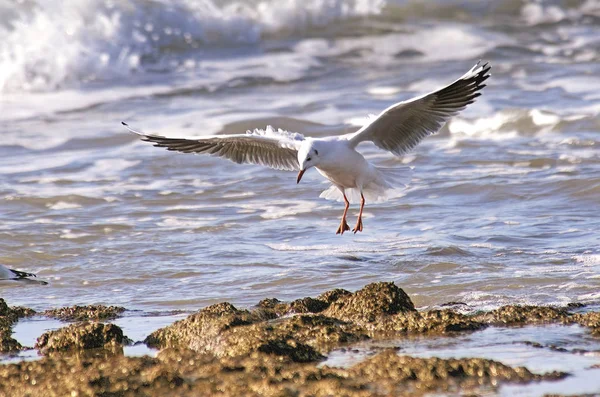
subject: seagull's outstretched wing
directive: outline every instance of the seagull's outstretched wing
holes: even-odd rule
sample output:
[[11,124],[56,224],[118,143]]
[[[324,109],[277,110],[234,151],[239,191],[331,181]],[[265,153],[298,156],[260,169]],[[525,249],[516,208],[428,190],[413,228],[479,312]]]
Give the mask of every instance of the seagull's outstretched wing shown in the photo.
[[491,66],[486,63],[482,65],[478,62],[473,68],[460,78],[451,84],[437,91],[393,105],[385,110],[375,119],[347,138],[353,147],[364,141],[371,141],[377,146],[398,155],[402,155],[412,149],[425,137],[438,131],[448,119],[455,115],[481,95],[480,90],[485,87],[483,83],[490,75]]
[[44,285],[49,284],[45,281],[35,280],[30,279],[38,277],[34,273],[29,273],[7,268],[6,266],[0,264],[0,281],[8,280],[17,281],[33,282],[38,283]]
[[288,132],[281,130],[275,130],[269,126],[264,130],[249,131],[245,134],[210,136],[195,139],[179,138],[170,138],[144,133],[131,129],[126,123],[122,123],[128,130],[140,136],[142,140],[154,143],[158,147],[164,147],[168,150],[190,153],[205,153],[215,156],[223,157],[240,164],[245,163],[261,165],[280,170],[299,171],[297,153],[301,142],[304,138],[301,134]]

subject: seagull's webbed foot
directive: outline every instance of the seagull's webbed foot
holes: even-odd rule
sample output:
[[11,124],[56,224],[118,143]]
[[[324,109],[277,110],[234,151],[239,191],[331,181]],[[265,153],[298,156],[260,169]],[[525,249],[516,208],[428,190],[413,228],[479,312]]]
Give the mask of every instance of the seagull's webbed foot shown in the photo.
[[352,230],[354,233],[355,234],[360,231],[361,233],[363,230],[363,226],[362,219],[363,218],[359,217],[355,226]]
[[345,219],[343,219],[338,228],[336,232],[336,234],[342,234],[346,231],[349,231],[350,229],[350,228]]
[[348,210],[350,204],[343,189],[341,188],[339,189],[342,191],[344,202],[345,202],[345,206],[340,225],[336,231],[336,235],[339,234],[341,235],[346,231],[350,230],[350,228],[346,221],[346,218]]
[[360,209],[356,225],[353,231],[355,235],[358,231],[362,232],[363,231],[363,227],[362,218],[365,201],[364,195],[363,194],[361,190],[361,202]]

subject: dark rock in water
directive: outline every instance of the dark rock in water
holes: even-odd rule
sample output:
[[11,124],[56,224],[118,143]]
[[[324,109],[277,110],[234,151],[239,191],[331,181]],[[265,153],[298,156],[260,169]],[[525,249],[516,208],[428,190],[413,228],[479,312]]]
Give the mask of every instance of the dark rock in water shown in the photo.
[[67,307],[57,309],[47,310],[41,314],[46,316],[66,321],[106,320],[118,318],[125,310],[125,308],[117,306],[91,305],[82,306],[75,305],[77,306]]
[[421,57],[425,55],[424,53],[415,49],[406,49],[399,52],[394,55],[395,58],[414,58]]
[[45,353],[53,351],[62,351],[74,349],[86,349],[101,348],[110,345],[121,345],[126,342],[121,328],[113,324],[107,324],[92,322],[84,322],[67,326],[54,331],[49,331],[41,335],[37,340],[36,346],[41,352]]
[[443,303],[438,306],[442,307],[446,307],[459,306],[463,306],[468,307],[469,305],[463,302],[455,301],[451,301],[449,302]]
[[323,312],[324,315],[337,318],[346,321],[372,322],[382,315],[390,315],[402,312],[416,311],[414,305],[406,293],[392,282],[381,282],[368,285],[353,294],[341,296],[330,304],[329,308]]

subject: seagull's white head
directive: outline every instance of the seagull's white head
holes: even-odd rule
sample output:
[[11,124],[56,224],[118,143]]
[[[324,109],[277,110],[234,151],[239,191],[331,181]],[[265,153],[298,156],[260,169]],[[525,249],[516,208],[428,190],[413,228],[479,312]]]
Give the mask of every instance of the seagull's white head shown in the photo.
[[306,170],[319,164],[321,159],[319,149],[317,148],[318,144],[316,141],[310,140],[305,140],[298,151],[298,161],[300,166],[300,170],[297,179],[298,184]]

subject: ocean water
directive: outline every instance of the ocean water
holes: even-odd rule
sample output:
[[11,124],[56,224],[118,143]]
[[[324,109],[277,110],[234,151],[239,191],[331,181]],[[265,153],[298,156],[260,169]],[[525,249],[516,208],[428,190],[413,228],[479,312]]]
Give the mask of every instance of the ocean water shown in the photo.
[[[0,229],[0,264],[37,274],[50,285],[0,284],[1,296],[11,305],[23,305],[39,310],[75,304],[112,304],[147,313],[190,311],[224,300],[245,308],[268,296],[286,300],[316,295],[331,288],[357,289],[373,281],[396,281],[422,309],[453,301],[465,302],[473,310],[494,308],[507,303],[536,304],[598,303],[600,296],[600,4],[596,1],[529,1],[501,0],[493,2],[369,0],[77,0],[0,0]],[[366,146],[367,156],[388,166],[414,166],[411,185],[386,203],[366,205],[363,233],[334,235],[344,206],[318,197],[329,185],[313,170],[296,186],[295,174],[246,165],[242,166],[218,158],[172,153],[140,141],[119,125],[122,120],[141,130],[171,136],[239,133],[269,125],[317,137],[355,131],[369,116],[396,102],[448,84],[481,59],[492,62],[492,77],[479,100],[401,160]],[[352,226],[358,207],[352,206],[348,221]]]

